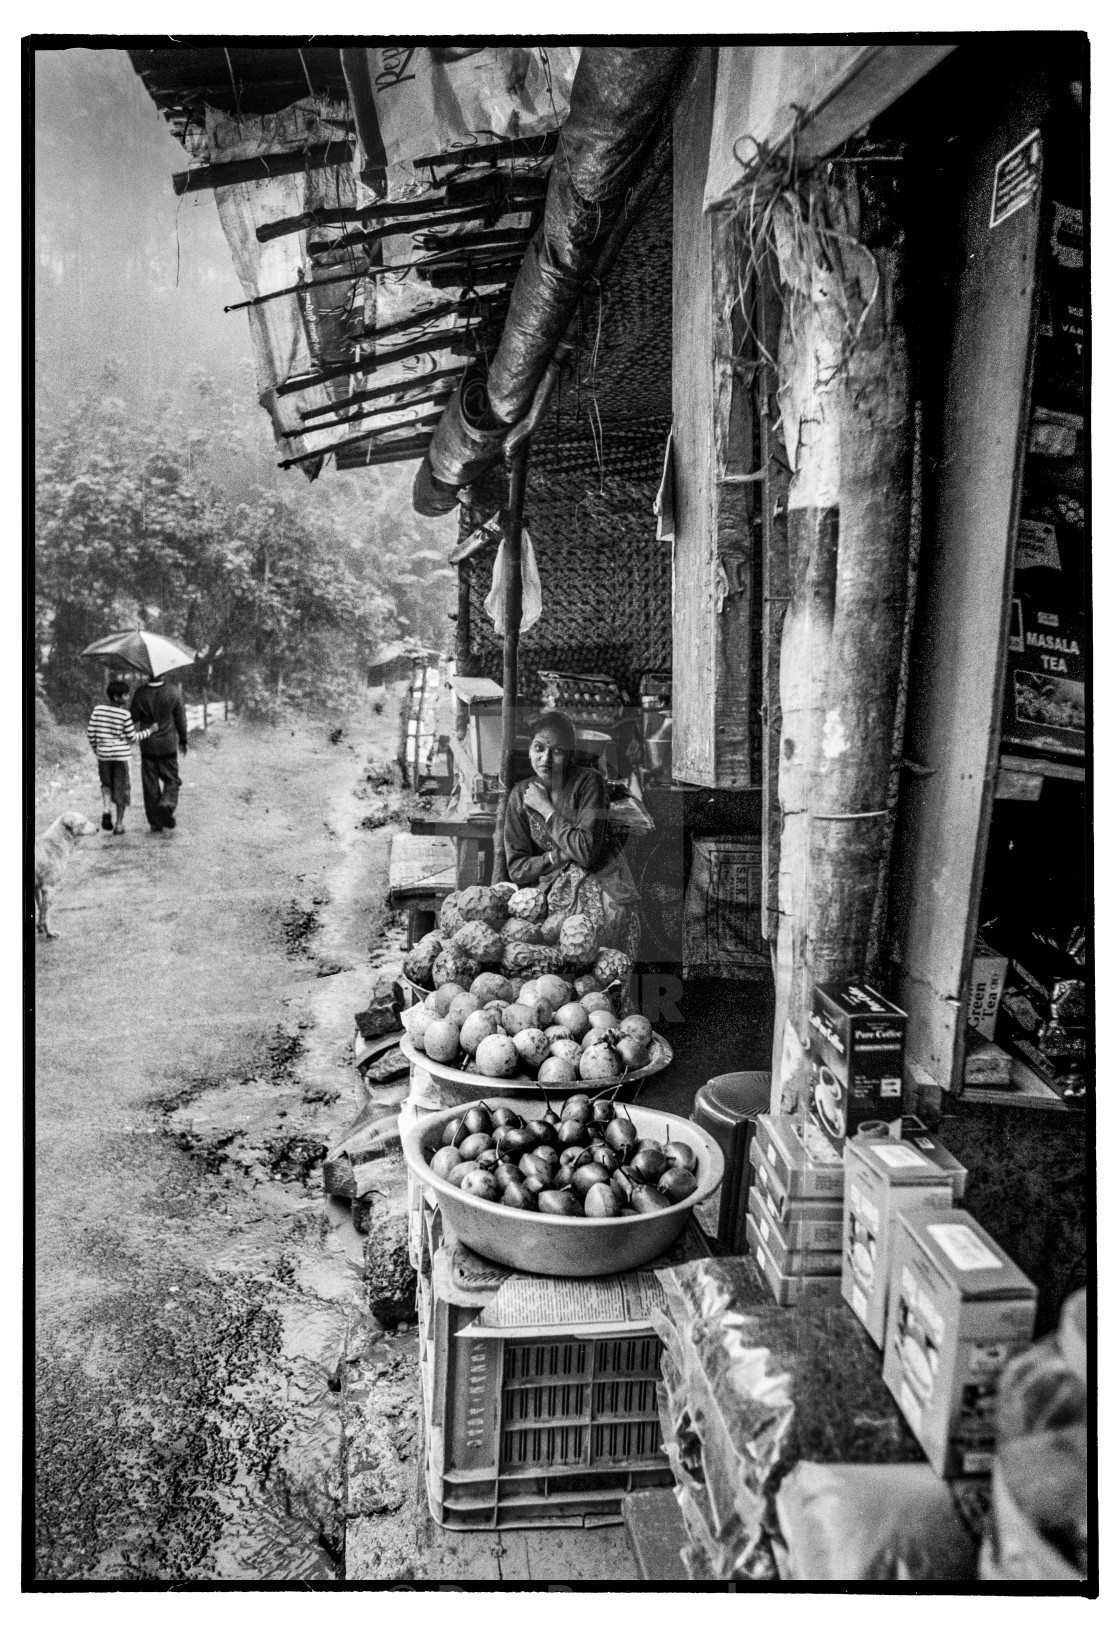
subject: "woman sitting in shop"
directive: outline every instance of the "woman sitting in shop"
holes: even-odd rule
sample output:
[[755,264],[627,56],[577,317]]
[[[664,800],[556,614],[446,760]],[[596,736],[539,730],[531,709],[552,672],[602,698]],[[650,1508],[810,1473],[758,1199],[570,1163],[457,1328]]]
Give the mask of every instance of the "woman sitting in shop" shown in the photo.
[[599,942],[636,956],[640,934],[637,891],[622,849],[625,839],[608,824],[609,800],[605,780],[595,769],[576,765],[576,731],[572,720],[560,711],[545,712],[533,725],[529,753],[534,776],[514,786],[507,801],[503,833],[509,879],[520,887],[536,887],[548,895],[550,915],[586,914],[599,934]]

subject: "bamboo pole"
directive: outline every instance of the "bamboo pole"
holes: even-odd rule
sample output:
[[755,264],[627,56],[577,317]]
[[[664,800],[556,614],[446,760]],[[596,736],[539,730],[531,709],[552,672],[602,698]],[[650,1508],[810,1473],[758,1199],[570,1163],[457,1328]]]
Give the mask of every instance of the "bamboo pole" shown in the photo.
[[[301,410],[300,417],[305,422],[333,413],[339,412],[352,405],[379,399],[404,391],[415,390],[420,386],[426,386],[440,381],[459,377],[463,371],[460,366],[436,371],[418,377],[415,382],[400,380],[359,392],[353,392],[347,396],[310,409]],[[401,402],[400,406],[408,406],[411,402]]]
[[336,140],[302,150],[274,153],[267,156],[209,165],[173,174],[173,187],[176,195],[246,183],[266,181],[278,175],[295,174],[310,170],[350,164],[353,158],[353,148],[350,142]]
[[[470,558],[458,562],[458,606],[456,618],[456,668],[459,675],[465,675],[471,657],[471,607],[470,603],[471,573]],[[457,698],[456,709],[456,731],[460,741],[466,738],[469,722],[469,707],[462,698]]]
[[501,768],[495,826],[493,877],[495,881],[506,881],[507,873],[503,837],[506,804],[513,784],[518,698],[518,654],[522,607],[521,539],[528,456],[528,439],[515,446],[510,459],[508,505],[505,520],[507,554],[504,602],[502,727],[501,736]]

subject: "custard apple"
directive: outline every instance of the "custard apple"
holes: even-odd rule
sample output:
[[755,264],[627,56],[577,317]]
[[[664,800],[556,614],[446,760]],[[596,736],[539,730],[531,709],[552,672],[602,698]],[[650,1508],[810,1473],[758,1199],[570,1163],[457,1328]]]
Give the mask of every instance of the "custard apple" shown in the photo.
[[555,945],[559,943],[562,925],[565,919],[563,914],[550,915],[540,924],[541,942],[547,945]]
[[503,950],[503,942],[498,932],[483,921],[469,921],[454,934],[451,943],[453,947],[460,949],[482,965],[495,965],[500,961]]
[[454,983],[466,989],[480,972],[479,962],[465,951],[452,945],[443,948],[436,957],[432,969],[432,980],[436,988],[445,983]]
[[439,923],[439,930],[443,940],[450,940],[458,929],[462,927],[465,920],[458,908],[459,892],[454,892],[446,897],[441,905]]
[[565,919],[560,931],[559,948],[565,960],[579,966],[590,966],[595,959],[598,947],[597,936],[589,918],[583,914],[577,913]]
[[414,945],[405,956],[403,964],[404,976],[415,984],[427,988],[433,988],[433,967],[443,948],[443,943],[439,934],[434,932],[425,936]]
[[488,887],[477,885],[466,888],[456,897],[456,907],[464,921],[484,921],[496,927],[506,918],[506,908],[501,896]]
[[628,988],[633,966],[632,959],[623,951],[612,948],[604,948],[599,951],[591,971],[602,980],[605,986],[617,981],[624,989]]
[[508,901],[508,915],[532,922],[541,922],[547,915],[547,897],[535,888],[524,888],[516,891]]
[[492,883],[490,887],[492,893],[499,896],[508,910],[508,903],[511,896],[517,892],[517,885],[511,882],[505,881],[504,882]]
[[507,945],[516,943],[536,945],[541,943],[541,932],[538,926],[517,918],[511,918],[501,926],[500,933],[501,940]]
[[562,973],[563,958],[558,948],[519,943],[506,944],[501,966],[503,973],[512,978],[533,979],[547,973]]

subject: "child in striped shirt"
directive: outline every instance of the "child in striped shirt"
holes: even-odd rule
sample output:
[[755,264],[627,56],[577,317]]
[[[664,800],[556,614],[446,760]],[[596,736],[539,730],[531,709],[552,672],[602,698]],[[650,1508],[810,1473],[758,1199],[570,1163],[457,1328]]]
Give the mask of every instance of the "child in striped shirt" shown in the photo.
[[[132,720],[129,710],[123,703],[129,688],[126,681],[112,680],[107,687],[108,704],[100,703],[93,709],[87,729],[87,737],[98,761],[103,807],[101,828],[118,836],[124,832],[124,812],[131,802],[130,772],[129,763],[132,745],[152,734],[156,725],[138,731]],[[109,810],[111,802],[116,808],[116,823],[114,827]]]

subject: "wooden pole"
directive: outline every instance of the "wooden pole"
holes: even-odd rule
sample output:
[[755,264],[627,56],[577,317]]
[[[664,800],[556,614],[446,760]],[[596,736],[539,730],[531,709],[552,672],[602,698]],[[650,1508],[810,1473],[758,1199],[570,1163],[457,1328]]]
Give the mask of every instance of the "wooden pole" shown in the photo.
[[505,520],[505,537],[507,552],[504,604],[502,726],[501,739],[501,769],[495,829],[493,877],[495,881],[507,880],[504,846],[502,838],[506,805],[513,782],[518,699],[518,654],[522,607],[521,538],[528,455],[528,439],[517,444],[510,459],[508,504]]
[[[471,660],[471,608],[470,603],[471,565],[469,558],[458,562],[458,606],[456,620],[456,668],[459,675],[465,675]],[[464,740],[468,732],[469,710],[466,702],[457,697],[455,729],[459,740]]]

